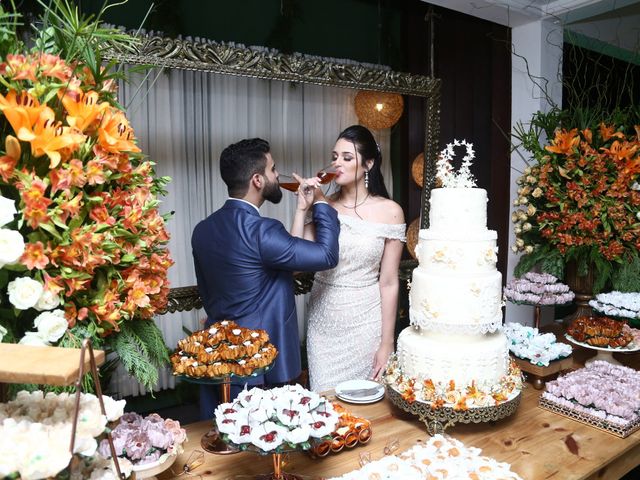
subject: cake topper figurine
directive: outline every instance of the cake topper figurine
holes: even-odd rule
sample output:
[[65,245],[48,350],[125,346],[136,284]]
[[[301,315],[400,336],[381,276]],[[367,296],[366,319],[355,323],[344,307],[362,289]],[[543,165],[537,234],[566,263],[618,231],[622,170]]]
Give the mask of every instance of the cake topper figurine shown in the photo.
[[[475,153],[473,149],[473,144],[465,141],[454,139],[453,143],[449,143],[446,147],[440,154],[437,161],[437,168],[436,177],[440,182],[442,188],[472,188],[477,185],[470,171],[471,162],[475,157]],[[454,147],[466,146],[466,154],[463,158],[460,170],[455,173],[451,162],[454,156]]]

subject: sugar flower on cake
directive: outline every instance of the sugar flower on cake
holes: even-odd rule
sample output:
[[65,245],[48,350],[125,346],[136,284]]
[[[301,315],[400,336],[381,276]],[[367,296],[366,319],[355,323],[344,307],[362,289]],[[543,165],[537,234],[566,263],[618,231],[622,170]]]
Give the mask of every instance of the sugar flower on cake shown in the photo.
[[625,292],[613,291],[611,292],[598,294],[595,299],[589,301],[589,305],[597,311],[606,315],[634,319],[640,318],[640,293],[636,292]]
[[[476,184],[470,170],[471,162],[475,157],[475,153],[472,144],[463,140],[454,139],[452,143],[446,145],[446,147],[440,154],[437,161],[437,166],[436,177],[444,188],[474,188]],[[463,145],[466,149],[466,153],[463,159],[459,172],[454,172],[452,161],[455,154],[454,149]]]
[[505,286],[504,291],[505,299],[514,303],[523,303],[537,305],[558,305],[568,303],[574,300],[575,295],[568,286],[558,281],[556,277],[552,275],[544,273],[527,272],[520,278],[513,279]]
[[327,400],[315,393],[305,389],[298,385],[293,385],[266,390],[255,388],[242,391],[233,402],[221,404],[217,407],[214,414],[216,426],[225,439],[244,448],[252,445],[264,451],[273,451],[285,446],[307,449],[311,447],[310,443],[313,439],[326,437],[335,431],[339,418],[332,405]]
[[541,366],[548,366],[551,361],[571,355],[573,349],[570,345],[556,341],[556,336],[552,333],[541,334],[538,329],[522,325],[518,323],[507,323],[504,327],[504,332],[509,342],[509,350],[515,355],[520,358],[527,359],[533,364]]

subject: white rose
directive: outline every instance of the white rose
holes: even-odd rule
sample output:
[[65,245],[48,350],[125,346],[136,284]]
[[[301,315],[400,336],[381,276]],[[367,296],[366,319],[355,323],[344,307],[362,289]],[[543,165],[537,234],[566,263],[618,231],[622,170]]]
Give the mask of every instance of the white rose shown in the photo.
[[25,246],[23,236],[17,231],[8,229],[0,228],[0,268],[7,264],[12,264],[17,262],[24,252]]
[[4,335],[8,334],[7,333],[7,330],[1,324],[0,326],[0,342],[2,342]]
[[41,337],[50,342],[55,342],[63,336],[68,327],[68,323],[64,316],[64,311],[59,309],[50,312],[46,311],[37,316],[34,320],[34,325]]
[[59,295],[55,295],[49,290],[44,290],[34,308],[39,311],[52,310],[59,306],[61,302]]
[[40,346],[47,346],[50,344],[37,332],[26,332],[24,337],[22,337],[18,343],[23,345]]
[[43,291],[43,285],[39,282],[28,277],[20,277],[9,283],[7,289],[10,301],[15,308],[22,310],[28,309],[34,306],[38,301]]
[[126,400],[122,400],[116,401],[111,397],[103,395],[102,399],[103,399],[105,409],[108,422],[112,422],[118,420],[124,413],[124,409],[126,404]]
[[0,227],[5,225],[10,222],[13,221],[14,217],[17,212],[14,201],[10,199],[4,197],[0,195]]

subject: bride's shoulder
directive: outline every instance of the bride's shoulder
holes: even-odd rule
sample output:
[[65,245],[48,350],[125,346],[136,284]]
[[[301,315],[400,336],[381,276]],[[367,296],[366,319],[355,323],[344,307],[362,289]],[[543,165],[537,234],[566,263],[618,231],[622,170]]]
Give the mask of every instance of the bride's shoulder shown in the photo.
[[403,210],[401,206],[393,200],[382,197],[376,197],[376,212],[380,222],[390,224],[400,224],[405,223]]

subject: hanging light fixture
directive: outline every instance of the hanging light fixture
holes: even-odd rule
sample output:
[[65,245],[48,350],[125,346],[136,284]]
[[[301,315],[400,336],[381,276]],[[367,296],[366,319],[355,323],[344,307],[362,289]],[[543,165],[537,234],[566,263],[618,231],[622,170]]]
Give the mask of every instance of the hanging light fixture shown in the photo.
[[396,124],[400,118],[403,112],[404,104],[403,97],[399,94],[385,92],[363,91],[359,91],[356,96],[354,102],[356,114],[361,124],[369,128],[377,130],[389,128]]

